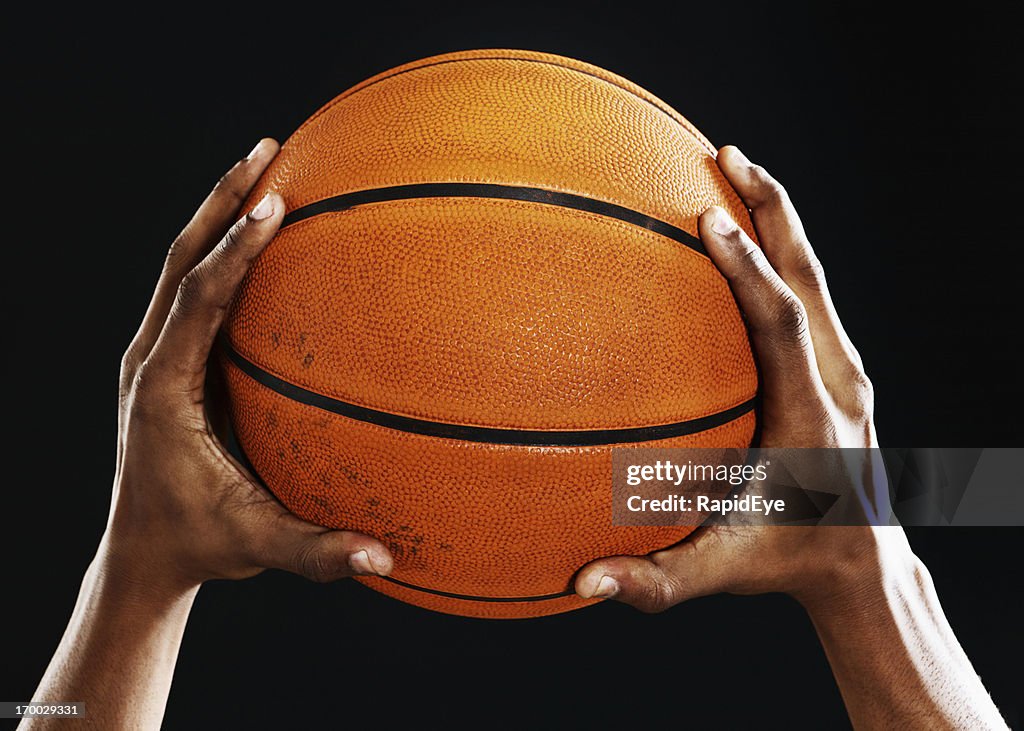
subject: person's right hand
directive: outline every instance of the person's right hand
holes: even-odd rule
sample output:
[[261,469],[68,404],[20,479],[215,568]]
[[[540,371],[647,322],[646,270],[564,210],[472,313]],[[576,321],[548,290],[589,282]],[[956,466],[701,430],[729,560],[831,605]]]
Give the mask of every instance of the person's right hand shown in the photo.
[[[726,520],[704,527],[676,546],[642,557],[611,557],[592,562],[579,571],[574,588],[583,597],[611,597],[649,612],[661,611],[693,597],[722,592],[742,594],[785,592],[802,603],[815,627],[855,728],[950,729],[1007,728],[944,616],[926,566],[913,554],[901,527],[881,524],[803,526],[732,524]],[[761,168],[750,163],[735,147],[722,148],[717,164],[751,211],[762,248],[757,247],[721,208],[711,208],[700,219],[701,240],[730,285],[746,319],[761,372],[763,389],[763,447],[816,448],[813,460],[836,461],[844,467],[830,476],[859,496],[863,508],[885,485],[876,463],[872,389],[859,357],[839,321],[818,262],[785,190]],[[857,448],[858,459],[833,448]]]
[[[700,236],[715,264],[725,276],[746,319],[762,380],[762,447],[877,447],[873,419],[873,393],[861,360],[839,320],[818,261],[786,191],[764,169],[751,163],[736,147],[724,147],[718,155],[718,166],[751,211],[761,246],[756,245],[722,208],[712,207],[700,217]],[[611,597],[647,611],[660,611],[690,598],[720,592],[740,593],[787,592],[806,602],[877,577],[880,551],[885,547],[897,552],[905,563],[913,559],[902,532],[862,527],[799,527],[712,525],[700,529],[679,545],[642,557],[613,557],[592,562],[579,572],[574,586],[581,597]]]
[[209,355],[233,294],[255,258],[273,238],[284,216],[284,202],[278,194],[269,194],[238,221],[241,206],[279,148],[274,140],[264,139],[224,176],[171,247],[148,311],[122,362],[117,466],[111,512],[100,553],[103,570],[135,587],[159,587],[174,592],[192,589],[209,578],[244,578],[271,567],[289,570],[316,581],[328,581],[355,574],[389,574],[393,564],[389,550],[378,540],[361,534],[332,530],[302,521],[292,514],[229,455],[208,425],[204,390]]

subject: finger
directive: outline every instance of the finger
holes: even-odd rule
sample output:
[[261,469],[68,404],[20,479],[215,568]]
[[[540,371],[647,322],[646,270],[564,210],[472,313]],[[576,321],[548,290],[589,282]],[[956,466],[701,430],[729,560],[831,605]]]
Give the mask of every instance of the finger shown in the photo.
[[808,312],[809,329],[823,376],[827,385],[845,383],[852,368],[862,369],[862,361],[840,321],[828,289],[823,269],[808,239],[801,221],[785,188],[762,167],[751,163],[737,147],[728,146],[719,151],[718,164],[723,173],[749,208],[762,246],[768,260],[783,279],[804,304]]
[[214,447],[240,476],[239,486],[242,490],[241,503],[250,508],[241,523],[244,531],[238,540],[253,567],[288,570],[320,583],[354,575],[389,575],[394,565],[391,553],[382,542],[370,536],[350,531],[336,530],[304,521],[288,510],[252,473],[249,469],[214,440]]
[[327,582],[354,575],[388,575],[394,566],[391,554],[381,542],[369,536],[353,532],[329,530],[303,521],[284,511],[277,521],[277,526],[266,535],[260,544],[257,559],[261,566],[290,571],[317,582]]
[[239,161],[223,176],[173,243],[168,253],[166,261],[145,316],[125,358],[128,375],[147,357],[162,329],[173,303],[177,289],[182,279],[223,237],[238,215],[242,205],[265,170],[279,150],[279,144],[271,139],[262,139],[246,157]]
[[787,404],[802,401],[809,395],[824,395],[824,389],[815,362],[813,345],[809,334],[806,310],[802,303],[774,270],[761,250],[722,208],[712,207],[699,218],[699,230],[702,241],[715,264],[728,281],[747,323],[760,368],[766,394],[780,399]]
[[221,241],[180,283],[169,316],[146,364],[147,372],[174,380],[182,392],[202,391],[208,357],[233,295],[255,259],[273,238],[283,219],[285,207],[283,199],[277,193],[268,193],[251,211],[231,228]]
[[577,575],[575,590],[582,598],[611,598],[630,605],[644,612],[660,612],[686,600],[727,590],[727,575],[720,570],[723,550],[713,551],[706,550],[718,540],[708,531],[704,531],[669,549],[641,557],[613,557],[601,559],[585,566]]

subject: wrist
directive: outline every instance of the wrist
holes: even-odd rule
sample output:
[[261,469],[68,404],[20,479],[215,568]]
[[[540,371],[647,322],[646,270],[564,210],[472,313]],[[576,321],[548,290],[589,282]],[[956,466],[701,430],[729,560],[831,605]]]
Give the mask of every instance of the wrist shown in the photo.
[[918,559],[912,552],[901,527],[870,527],[839,527],[825,528],[830,550],[820,552],[814,559],[814,567],[807,572],[809,580],[790,593],[805,609],[813,620],[842,618],[885,603],[894,588],[914,581],[923,569]]
[[106,534],[88,571],[87,578],[105,595],[119,603],[142,608],[166,607],[184,602],[189,606],[199,589],[200,582],[180,577],[160,566],[159,562],[141,552],[119,545],[110,535]]

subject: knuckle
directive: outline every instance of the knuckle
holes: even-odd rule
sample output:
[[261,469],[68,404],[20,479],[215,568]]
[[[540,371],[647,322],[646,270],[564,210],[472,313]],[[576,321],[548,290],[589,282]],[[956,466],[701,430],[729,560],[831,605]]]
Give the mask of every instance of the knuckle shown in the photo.
[[136,370],[128,381],[124,390],[125,397],[130,400],[132,414],[136,417],[146,417],[154,414],[158,411],[156,401],[156,393],[158,392],[159,372],[158,366],[151,361],[144,361]]
[[[764,258],[762,252],[755,246],[748,246],[740,255],[740,266],[745,271],[748,276],[754,276],[762,274],[764,269]],[[734,235],[739,236],[737,231]]]
[[[798,282],[805,288],[817,292],[822,292],[825,288],[825,273],[822,263],[814,253],[807,253],[801,257],[793,272]],[[809,244],[805,247],[809,249]]]
[[237,249],[242,242],[241,230],[243,229],[245,219],[243,217],[242,221],[230,227],[224,237],[222,245],[222,249],[227,250],[232,250]]
[[139,347],[136,341],[133,341],[128,347],[123,354],[120,361],[120,371],[122,383],[126,380],[131,380],[137,370],[140,363]]
[[191,312],[197,309],[209,298],[210,290],[209,278],[197,269],[193,269],[184,277],[179,285],[177,295],[177,307],[185,312]]
[[218,197],[224,197],[233,200],[237,206],[245,202],[247,195],[247,191],[242,189],[238,184],[237,179],[237,173],[240,166],[237,164],[221,176],[214,187],[214,194]]
[[122,403],[126,403],[134,388],[141,359],[134,342],[132,343],[122,356],[120,363],[118,386],[119,395]]
[[307,546],[300,551],[297,558],[297,565],[300,574],[306,578],[317,583],[324,583],[334,579],[334,574],[328,566],[322,551],[314,544]]
[[162,378],[163,368],[161,364],[153,359],[146,359],[138,366],[133,379],[133,387],[138,391],[152,392],[156,387]]
[[164,263],[164,270],[167,272],[174,272],[179,270],[186,264],[190,257],[190,253],[194,247],[193,236],[190,224],[178,235],[172,243],[167,252]]
[[220,242],[211,252],[208,259],[210,270],[217,277],[230,277],[242,263],[247,266],[252,258],[247,249],[247,245],[251,237],[247,235],[247,219],[243,218],[228,230]]
[[247,218],[243,218],[229,229],[224,236],[220,244],[213,252],[213,257],[216,262],[223,265],[229,257],[236,256],[239,252],[244,251],[244,246],[246,242],[246,237],[245,235]]
[[775,308],[772,319],[777,330],[790,336],[799,336],[806,332],[808,327],[808,315],[805,307],[798,297],[791,293],[785,293],[780,296]]
[[146,362],[137,368],[134,375],[131,380],[131,385],[132,391],[136,394],[141,394],[150,391],[152,386],[154,366],[151,362]]
[[676,589],[673,582],[661,572],[657,572],[649,583],[637,608],[644,613],[660,613],[672,607],[676,602]]
[[783,185],[776,180],[765,168],[759,165],[753,165],[750,171],[751,176],[758,188],[761,199],[763,202],[787,200],[788,196],[787,192]]
[[850,394],[850,409],[854,415],[864,418],[870,418],[874,411],[874,387],[871,381],[861,367],[854,367],[849,377],[848,386]]

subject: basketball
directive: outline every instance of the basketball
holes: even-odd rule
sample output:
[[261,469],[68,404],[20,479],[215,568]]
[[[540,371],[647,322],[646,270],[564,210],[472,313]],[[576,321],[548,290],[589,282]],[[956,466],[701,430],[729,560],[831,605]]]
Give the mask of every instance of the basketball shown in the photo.
[[645,554],[680,542],[693,528],[612,525],[611,453],[614,447],[750,447],[756,428],[757,371],[743,321],[728,286],[697,239],[697,218],[710,205],[721,205],[753,237],[747,210],[716,167],[715,149],[686,119],[652,94],[611,72],[568,58],[526,51],[481,50],[428,58],[379,74],[344,92],[313,115],[289,138],[250,198],[250,206],[271,189],[283,195],[288,211],[277,237],[254,263],[229,312],[220,357],[236,439],[252,470],[287,508],[304,520],[372,535],[389,546],[396,560],[392,576],[357,578],[382,594],[431,610],[473,617],[523,618],[569,611],[593,603],[572,593],[573,576],[584,564],[603,556]]

